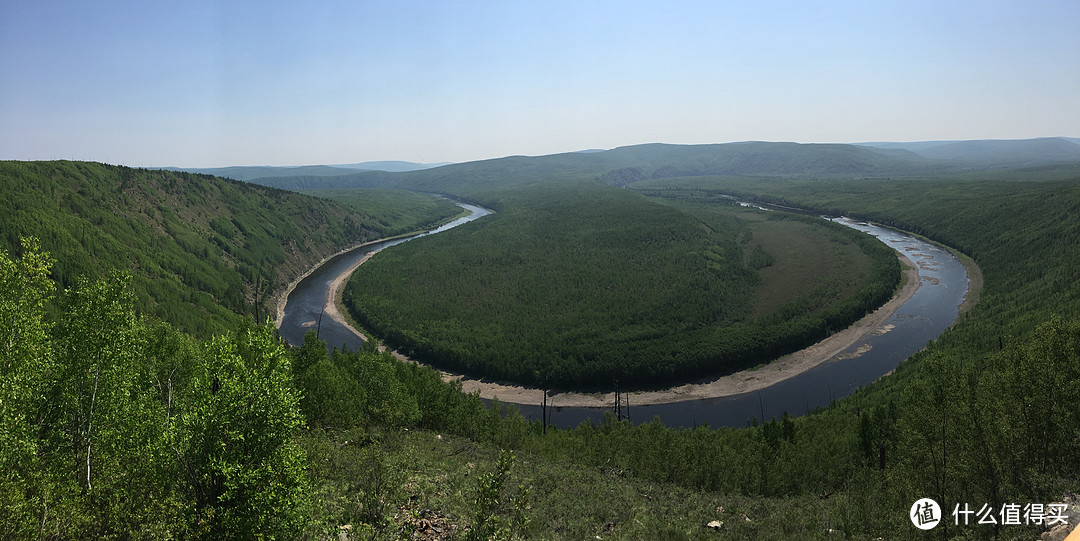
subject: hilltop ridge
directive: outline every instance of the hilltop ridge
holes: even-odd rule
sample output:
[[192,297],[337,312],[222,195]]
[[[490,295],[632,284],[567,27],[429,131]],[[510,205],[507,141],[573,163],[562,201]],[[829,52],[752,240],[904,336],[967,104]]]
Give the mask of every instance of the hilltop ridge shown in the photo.
[[250,182],[290,190],[362,187],[390,187],[474,197],[505,184],[510,177],[519,183],[571,179],[597,181],[617,187],[648,179],[714,175],[804,179],[859,179],[910,178],[959,174],[974,171],[1080,162],[1080,145],[1066,138],[1041,138],[1012,141],[933,141],[909,143],[862,143],[858,144],[767,142],[755,141],[699,145],[652,143],[583,152],[571,152],[539,156],[510,156],[408,171],[353,171],[334,175],[297,171],[294,175],[279,174],[247,178]]

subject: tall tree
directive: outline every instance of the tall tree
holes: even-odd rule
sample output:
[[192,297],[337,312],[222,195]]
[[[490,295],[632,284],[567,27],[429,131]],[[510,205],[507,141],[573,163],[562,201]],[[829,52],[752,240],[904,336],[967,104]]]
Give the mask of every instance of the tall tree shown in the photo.
[[195,505],[192,523],[196,525],[196,536],[208,538],[239,538],[258,532],[268,536],[295,536],[303,527],[308,514],[305,499],[305,454],[293,441],[293,436],[303,423],[298,394],[293,388],[290,362],[280,339],[271,326],[243,328],[237,333],[212,339],[207,345],[203,359],[192,378],[192,404],[173,428],[172,438],[183,475],[183,492]]
[[51,298],[54,286],[48,276],[53,262],[40,248],[38,240],[22,239],[24,253],[19,260],[11,260],[6,252],[0,250],[0,515],[5,516],[5,533],[14,537],[26,537],[37,531],[46,519],[50,497],[39,452],[40,406],[43,388],[53,365],[49,334],[50,326],[45,319],[45,303]]

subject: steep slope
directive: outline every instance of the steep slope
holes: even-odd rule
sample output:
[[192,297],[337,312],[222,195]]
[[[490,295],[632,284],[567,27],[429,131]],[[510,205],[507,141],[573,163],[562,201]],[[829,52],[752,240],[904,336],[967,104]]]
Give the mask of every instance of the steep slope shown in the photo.
[[[385,235],[387,228],[376,218],[327,200],[193,173],[143,170],[84,162],[0,162],[0,248],[14,254],[20,252],[20,237],[36,236],[56,261],[52,276],[65,288],[76,284],[80,276],[98,278],[115,269],[132,271],[140,310],[167,320],[195,334],[206,335],[232,325],[242,312],[265,317],[267,300],[284,290],[286,284],[325,256],[345,246]],[[436,221],[457,211],[451,204],[440,216],[424,217],[423,221]],[[402,224],[414,228],[424,224]]]

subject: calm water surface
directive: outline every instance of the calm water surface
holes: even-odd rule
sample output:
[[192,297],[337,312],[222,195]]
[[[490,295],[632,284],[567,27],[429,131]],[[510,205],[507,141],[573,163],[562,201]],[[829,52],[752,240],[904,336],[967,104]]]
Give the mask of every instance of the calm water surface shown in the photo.
[[441,232],[475,220],[492,213],[490,210],[470,204],[455,202],[462,208],[471,211],[470,215],[461,217],[428,232],[409,237],[380,242],[360,247],[332,258],[298,283],[287,299],[282,323],[279,329],[283,338],[291,344],[302,345],[305,334],[310,330],[316,330],[320,339],[326,342],[328,347],[340,347],[344,345],[351,349],[359,349],[364,342],[345,327],[328,317],[322,317],[322,312],[332,280],[345,271],[367,254],[420,237]]

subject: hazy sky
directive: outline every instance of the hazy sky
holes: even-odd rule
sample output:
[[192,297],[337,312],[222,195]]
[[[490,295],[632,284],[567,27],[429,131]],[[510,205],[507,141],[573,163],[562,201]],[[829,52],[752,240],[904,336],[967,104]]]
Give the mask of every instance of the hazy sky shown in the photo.
[[554,2],[391,2],[94,1],[3,0],[0,4],[0,159],[78,159],[142,166],[294,165],[392,159],[426,162],[463,161],[517,154],[532,155],[651,142],[704,143],[750,140],[833,142],[1080,136],[1080,3],[1076,1],[852,1]]

